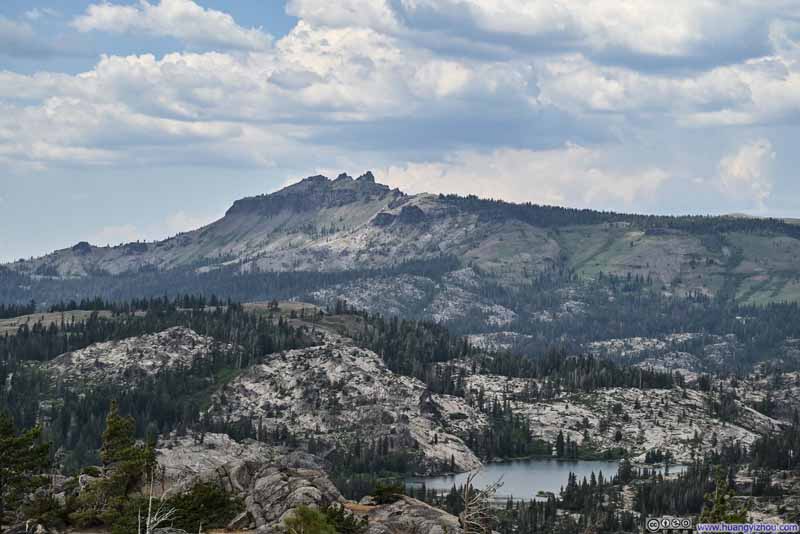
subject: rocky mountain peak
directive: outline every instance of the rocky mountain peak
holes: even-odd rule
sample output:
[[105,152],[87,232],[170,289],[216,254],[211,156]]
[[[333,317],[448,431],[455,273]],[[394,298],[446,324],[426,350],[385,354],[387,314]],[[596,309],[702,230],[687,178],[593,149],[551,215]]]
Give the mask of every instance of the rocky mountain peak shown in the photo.
[[85,255],[91,253],[93,248],[91,244],[85,241],[82,241],[71,247],[71,249],[75,254],[80,255]]
[[377,183],[373,174],[369,171],[354,179],[346,173],[341,173],[333,180],[323,175],[311,176],[271,194],[245,198],[235,202],[225,215],[248,214],[255,214],[263,216],[270,216],[285,210],[300,212],[343,206],[349,204],[383,198],[389,195],[404,196],[400,191],[391,189],[386,185]]
[[368,182],[375,183],[375,178],[371,171],[368,171],[362,175],[358,177],[357,181],[362,182]]

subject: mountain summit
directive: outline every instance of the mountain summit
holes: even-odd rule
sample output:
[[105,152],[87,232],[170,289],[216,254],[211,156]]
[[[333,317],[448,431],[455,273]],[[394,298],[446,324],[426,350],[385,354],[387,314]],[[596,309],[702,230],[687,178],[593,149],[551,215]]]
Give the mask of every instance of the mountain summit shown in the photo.
[[[356,178],[343,173],[334,179],[314,175],[273,193],[237,200],[222,218],[204,227],[157,242],[98,247],[84,242],[37,259],[9,264],[4,270],[14,275],[12,293],[37,298],[35,283],[50,280],[88,281],[70,295],[78,296],[107,291],[91,281],[112,277],[117,293],[127,277],[147,272],[154,291],[175,290],[176,277],[215,272],[215,284],[233,284],[233,277],[255,273],[338,273],[338,280],[362,273],[379,274],[412,263],[424,271],[451,272],[462,289],[472,292],[492,287],[511,289],[529,286],[543,276],[558,272],[560,277],[592,279],[602,275],[614,275],[645,280],[669,294],[730,294],[742,302],[764,302],[799,299],[800,226],[775,220],[722,217],[672,217],[626,214],[502,202],[454,195],[407,194],[377,182],[370,171]],[[430,294],[433,290],[426,281],[412,283],[414,293]],[[395,291],[403,278],[396,277],[387,283]],[[329,282],[318,282],[317,289],[326,290]],[[206,281],[206,291],[216,288]],[[494,297],[486,305],[496,305]]]
[[267,217],[276,215],[285,210],[300,212],[339,207],[359,202],[369,202],[383,198],[389,195],[404,196],[396,190],[391,190],[388,186],[376,183],[373,174],[369,171],[355,179],[344,173],[333,180],[321,175],[311,176],[271,194],[245,198],[235,202],[225,215],[232,216],[243,214],[254,214]]

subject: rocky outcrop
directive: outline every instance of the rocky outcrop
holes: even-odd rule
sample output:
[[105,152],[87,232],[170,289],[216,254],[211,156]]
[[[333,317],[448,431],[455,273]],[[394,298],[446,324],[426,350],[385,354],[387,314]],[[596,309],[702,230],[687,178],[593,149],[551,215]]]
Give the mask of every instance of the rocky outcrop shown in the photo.
[[367,534],[393,534],[397,533],[442,534],[460,534],[464,531],[460,527],[458,518],[441,510],[416,499],[408,497],[403,497],[394,503],[389,505],[376,507],[369,511],[367,515],[369,528]]
[[300,506],[317,507],[343,501],[343,498],[324,472],[320,470],[269,466],[255,471],[249,479],[250,484],[244,501],[248,510],[253,517],[257,528],[266,534],[282,524]]
[[398,217],[398,221],[402,224],[418,224],[424,222],[426,218],[424,211],[417,206],[405,206],[402,208]]
[[47,364],[47,370],[57,379],[69,384],[92,384],[101,383],[134,386],[139,379],[153,376],[162,371],[190,368],[196,360],[207,357],[218,342],[184,327],[174,327],[155,334],[139,336],[116,341],[97,343],[83,349],[63,354]]
[[343,503],[344,499],[323,470],[320,461],[311,454],[272,447],[250,440],[240,444],[221,434],[209,434],[204,436],[201,444],[196,437],[185,437],[161,442],[158,451],[158,459],[168,480],[167,491],[178,493],[187,490],[199,482],[215,482],[231,494],[241,497],[246,507],[246,514],[234,519],[235,526],[253,528],[260,534],[279,532],[284,521],[299,506],[322,507],[336,502]]
[[200,436],[175,437],[159,442],[158,459],[168,480],[166,491],[177,493],[187,490],[198,482],[215,482],[230,493],[243,499],[246,511],[232,521],[230,528],[255,530],[259,534],[281,533],[284,522],[299,506],[322,507],[337,503],[356,515],[368,519],[368,534],[416,533],[421,534],[462,534],[457,517],[412,498],[403,495],[394,503],[380,506],[356,504],[345,500],[324,471],[320,459],[307,453],[269,446],[249,439],[239,443],[222,434],[206,434],[199,442]]
[[262,216],[273,216],[282,211],[302,212],[334,207],[340,207],[348,204],[382,198],[388,195],[401,196],[403,195],[385,185],[375,183],[374,176],[369,172],[355,180],[346,174],[341,174],[333,181],[322,175],[312,176],[272,194],[246,198],[236,201],[225,215],[256,214]]
[[393,373],[374,352],[354,346],[349,339],[326,333],[321,345],[275,354],[267,361],[244,372],[214,395],[207,415],[217,421],[257,421],[258,428],[265,433],[287,431],[301,440],[313,438],[316,444],[324,444],[337,453],[356,449],[364,451],[379,447],[392,451],[403,449],[417,455],[420,473],[432,473],[450,469],[469,470],[480,466],[480,461],[453,430],[448,414],[455,412],[467,414],[475,428],[485,423],[485,416],[468,405],[463,398],[426,394],[427,387],[419,380]]
[[85,255],[91,253],[93,249],[92,245],[86,241],[82,241],[74,245],[71,249],[75,254],[80,255]]
[[457,517],[411,497],[402,497],[397,502],[384,506],[377,506],[371,509],[366,515],[369,526],[366,534],[394,534],[400,532],[406,533],[433,534],[462,534],[462,530]]
[[396,216],[390,213],[386,212],[381,212],[376,214],[372,221],[372,224],[378,227],[385,227],[389,226],[395,222]]

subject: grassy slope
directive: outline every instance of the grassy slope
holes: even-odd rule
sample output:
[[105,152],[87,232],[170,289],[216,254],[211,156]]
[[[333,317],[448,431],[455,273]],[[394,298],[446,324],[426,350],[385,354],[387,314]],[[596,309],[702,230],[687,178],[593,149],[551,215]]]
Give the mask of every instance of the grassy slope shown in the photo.
[[[9,334],[15,334],[20,326],[26,324],[30,327],[38,323],[48,326],[51,324],[59,324],[62,322],[69,323],[73,321],[80,321],[85,320],[94,312],[82,310],[75,310],[75,311],[48,313],[39,313],[0,320],[0,335]],[[111,317],[111,311],[101,311],[97,313],[103,317]]]
[[789,237],[738,233],[725,234],[710,240],[687,234],[648,235],[634,228],[623,228],[596,225],[567,227],[553,233],[567,265],[582,276],[595,277],[601,272],[624,276],[628,273],[651,277],[679,295],[694,289],[714,295],[728,287],[740,302],[755,304],[784,301],[800,302],[800,240]]

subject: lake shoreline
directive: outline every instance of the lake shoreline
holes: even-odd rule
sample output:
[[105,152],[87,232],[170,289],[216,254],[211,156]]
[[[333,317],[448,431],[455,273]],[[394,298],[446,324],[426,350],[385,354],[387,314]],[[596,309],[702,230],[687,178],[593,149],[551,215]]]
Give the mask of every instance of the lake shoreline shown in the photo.
[[[618,460],[589,460],[544,457],[508,460],[486,464],[480,469],[475,477],[474,483],[478,488],[482,488],[500,479],[503,483],[496,496],[501,499],[510,498],[528,500],[542,498],[542,493],[558,495],[562,487],[566,486],[570,473],[574,473],[580,482],[584,477],[589,479],[593,471],[598,478],[602,474],[605,479],[616,475],[619,465]],[[422,488],[439,493],[447,493],[454,487],[462,486],[470,472],[465,473],[405,478],[404,483],[407,487]]]

